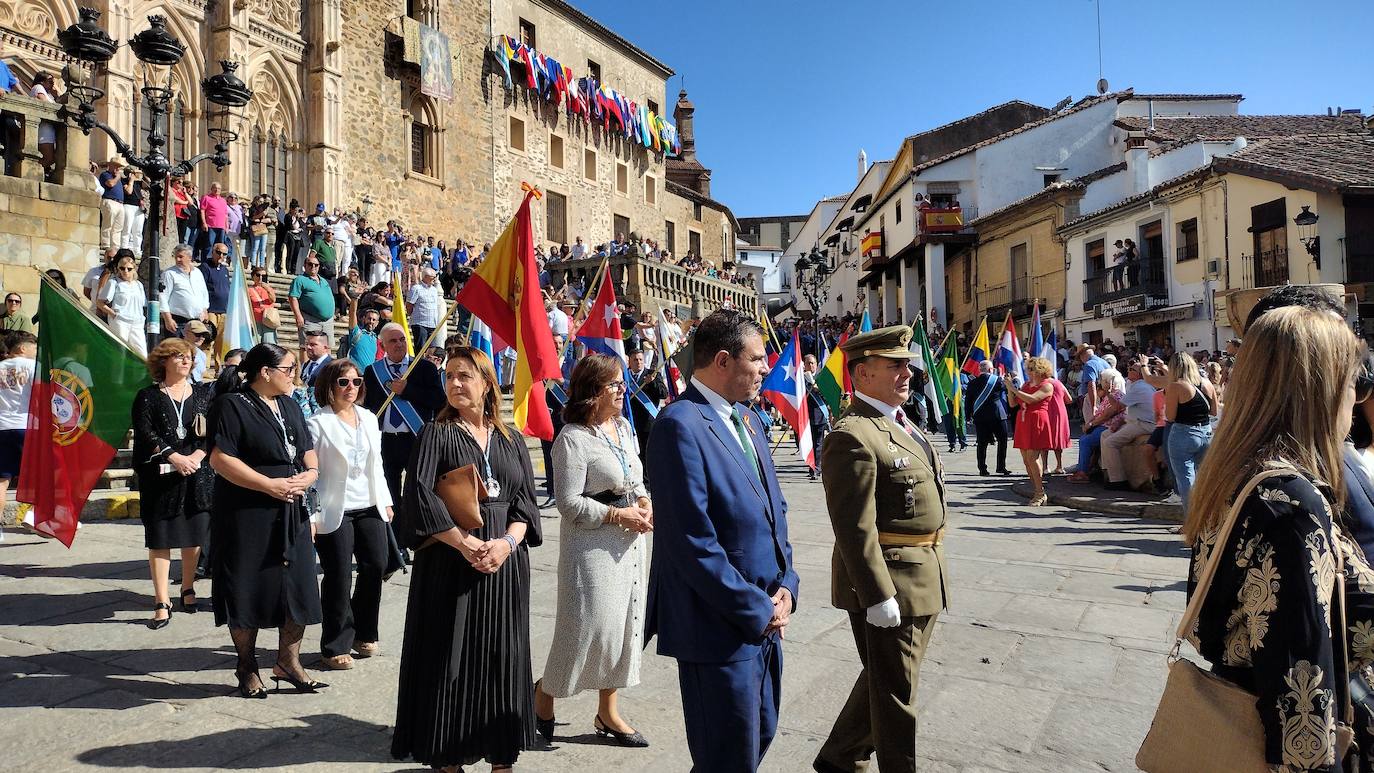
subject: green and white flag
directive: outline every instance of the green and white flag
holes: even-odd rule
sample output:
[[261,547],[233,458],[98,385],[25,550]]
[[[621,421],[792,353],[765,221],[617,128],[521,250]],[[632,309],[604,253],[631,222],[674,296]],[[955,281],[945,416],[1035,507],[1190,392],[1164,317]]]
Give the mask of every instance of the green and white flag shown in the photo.
[[916,356],[911,364],[925,375],[923,392],[930,401],[933,411],[932,417],[937,422],[943,419],[946,398],[936,366],[936,355],[929,341],[922,322],[919,318],[915,324],[910,349]]

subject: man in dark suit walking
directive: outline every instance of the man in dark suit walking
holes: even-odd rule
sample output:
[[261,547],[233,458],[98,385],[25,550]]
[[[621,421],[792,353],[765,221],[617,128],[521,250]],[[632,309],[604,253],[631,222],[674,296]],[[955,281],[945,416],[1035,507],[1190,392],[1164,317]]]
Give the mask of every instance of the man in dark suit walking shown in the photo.
[[980,374],[970,381],[965,391],[965,414],[972,416],[975,428],[977,445],[976,454],[979,473],[984,476],[989,476],[986,460],[988,446],[995,440],[997,444],[997,474],[1006,475],[1011,473],[1006,467],[1006,455],[1008,435],[1007,424],[1006,390],[1002,382],[992,373],[992,363],[983,360],[979,364]]
[[775,735],[781,698],[782,637],[796,603],[798,583],[787,533],[786,506],[775,473],[764,430],[756,414],[743,405],[758,394],[768,367],[762,328],[752,318],[735,310],[719,310],[702,321],[694,337],[692,385],[658,414],[649,440],[647,473],[655,504],[655,543],[648,590],[645,640],[658,635],[658,653],[677,659],[688,746],[696,773],[754,773]]
[[656,416],[639,397],[641,393],[656,409],[668,395],[666,384],[661,374],[661,369],[651,370],[645,367],[645,357],[642,347],[627,352],[629,374],[634,383],[630,388],[635,391],[629,396],[635,431],[638,439],[641,463],[645,460],[649,437]]
[[[389,323],[382,328],[379,340],[386,355],[366,368],[364,373],[366,393],[363,406],[378,415],[382,436],[381,453],[387,485],[395,501],[400,501],[403,471],[410,458],[412,446],[422,426],[431,421],[446,402],[442,377],[435,365],[422,357],[407,377],[406,372],[413,359],[406,353],[406,331],[397,323]],[[394,392],[395,396],[384,413],[378,413],[383,402]]]

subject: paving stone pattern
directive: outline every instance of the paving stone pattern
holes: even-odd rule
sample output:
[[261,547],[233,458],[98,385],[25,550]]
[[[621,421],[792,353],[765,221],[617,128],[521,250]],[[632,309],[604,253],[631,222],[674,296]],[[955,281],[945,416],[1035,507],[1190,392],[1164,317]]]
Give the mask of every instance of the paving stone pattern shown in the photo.
[[[264,702],[233,697],[233,651],[226,631],[214,629],[211,613],[175,614],[171,626],[155,633],[142,625],[152,607],[141,526],[132,520],[90,522],[71,549],[11,532],[0,545],[0,757],[9,771],[206,770],[398,771],[420,769],[388,758],[407,579],[399,575],[387,585],[382,603],[383,653],[348,672],[315,672],[332,686],[320,695],[273,694]],[[1028,509],[1007,480],[977,477],[970,452],[945,456],[952,507],[947,542],[952,583],[952,608],[940,618],[921,677],[919,757],[923,771],[1128,771],[1164,683],[1166,654],[1183,604],[1187,552],[1167,522],[1051,507]],[[819,483],[808,482],[794,455],[779,455],[801,585],[800,607],[787,631],[781,728],[762,769],[790,773],[807,770],[859,670],[846,615],[827,604],[832,539]],[[624,750],[607,745],[592,734],[595,695],[559,701],[555,750],[522,755],[520,771],[687,771],[675,664],[651,651],[639,686],[622,692],[622,712],[653,744],[646,750]],[[546,545],[533,551],[533,634],[536,677],[546,656],[556,595],[557,516],[546,510]],[[274,654],[275,633],[265,631],[258,643],[265,672]],[[305,652],[317,647],[319,628],[307,631]]]

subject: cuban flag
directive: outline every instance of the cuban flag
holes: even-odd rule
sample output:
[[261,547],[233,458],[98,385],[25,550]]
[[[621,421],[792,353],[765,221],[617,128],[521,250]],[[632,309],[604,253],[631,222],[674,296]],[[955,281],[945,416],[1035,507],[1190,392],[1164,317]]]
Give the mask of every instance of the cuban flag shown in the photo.
[[797,434],[799,451],[809,467],[815,469],[815,457],[806,398],[799,342],[795,329],[792,338],[762,384],[761,395],[775,405]]
[[220,332],[217,349],[218,357],[222,360],[226,353],[234,349],[252,349],[256,342],[255,324],[243,274],[241,261],[232,259],[231,285],[224,318],[223,328]]
[[1000,372],[1008,373],[1020,378],[1023,384],[1028,380],[1024,367],[1022,353],[1016,333],[1013,319],[1009,311],[994,354],[994,363]]
[[621,327],[617,310],[617,300],[611,283],[603,281],[591,305],[587,318],[575,333],[575,338],[589,350],[618,358],[623,365],[627,363]]
[[501,378],[501,361],[496,355],[497,350],[494,343],[494,337],[490,326],[474,315],[472,319],[471,329],[469,335],[469,344],[486,354],[493,364],[496,372],[498,383],[502,383]]

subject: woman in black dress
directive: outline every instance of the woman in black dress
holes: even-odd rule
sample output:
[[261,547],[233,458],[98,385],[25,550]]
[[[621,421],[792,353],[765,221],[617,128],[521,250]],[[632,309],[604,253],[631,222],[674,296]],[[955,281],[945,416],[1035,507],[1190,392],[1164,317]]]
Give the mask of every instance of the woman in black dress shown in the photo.
[[195,582],[199,551],[208,542],[213,475],[206,461],[206,417],[214,385],[206,383],[193,384],[188,377],[195,357],[191,345],[181,338],[163,340],[149,355],[147,365],[154,383],[137,392],[132,411],[134,437],[133,458],[139,484],[141,517],[144,526],[155,599],[154,616],[148,622],[149,629],[161,629],[170,623],[169,573],[172,548],[181,549],[181,603],[184,612],[196,612]]
[[[396,512],[395,527],[402,544],[415,550],[400,667],[397,717],[392,746],[393,756],[452,771],[485,758],[496,771],[511,770],[520,751],[536,746],[529,630],[529,547],[542,544],[538,511],[534,502],[532,465],[520,434],[504,426],[499,417],[500,394],[491,360],[474,347],[450,347],[445,381],[448,406],[420,434],[408,470],[402,505]],[[488,498],[479,504],[484,526],[471,532],[459,531],[433,487],[439,475],[472,464],[487,482]]]
[[322,617],[310,523],[302,502],[303,494],[319,475],[316,453],[300,407],[290,398],[296,364],[294,355],[274,344],[259,344],[250,351],[239,367],[245,387],[219,397],[213,407],[210,463],[217,474],[212,525],[214,545],[213,600],[217,625],[228,625],[238,656],[236,674],[242,697],[266,698],[254,651],[259,628],[280,628],[278,655],[272,670],[273,682],[287,681],[300,692],[314,692],[327,685],[312,681],[300,664],[299,652],[305,626],[319,623]]

